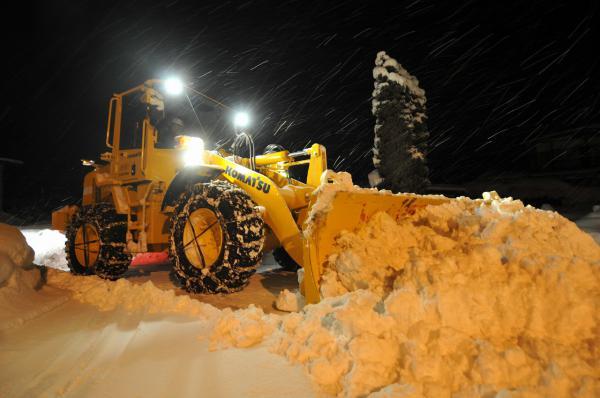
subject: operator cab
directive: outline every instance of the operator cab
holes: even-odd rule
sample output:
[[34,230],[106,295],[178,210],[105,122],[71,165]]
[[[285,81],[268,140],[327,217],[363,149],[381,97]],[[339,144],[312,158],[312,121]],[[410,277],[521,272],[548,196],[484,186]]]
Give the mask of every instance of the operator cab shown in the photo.
[[155,126],[158,132],[158,137],[156,141],[155,148],[165,148],[167,149],[174,148],[176,144],[176,137],[184,134],[185,130],[185,126],[183,120],[178,117],[168,118],[170,119],[165,118],[159,121]]

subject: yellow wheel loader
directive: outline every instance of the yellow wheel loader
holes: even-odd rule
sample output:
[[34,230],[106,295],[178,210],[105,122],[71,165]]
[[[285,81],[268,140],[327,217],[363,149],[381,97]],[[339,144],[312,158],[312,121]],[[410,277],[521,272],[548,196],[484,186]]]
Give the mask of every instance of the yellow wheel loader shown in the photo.
[[[359,192],[337,192],[330,204],[333,209],[317,221],[309,231],[302,228],[315,202],[314,192],[327,168],[325,147],[317,144],[296,153],[272,146],[266,154],[243,157],[223,149],[206,150],[201,138],[180,135],[174,148],[159,147],[159,132],[152,114],[164,112],[163,80],[150,80],[127,91],[113,95],[109,103],[108,121],[105,141],[109,151],[101,154],[98,161],[83,161],[84,165],[92,166],[94,170],[84,175],[82,206],[68,206],[52,213],[53,228],[64,231],[67,238],[66,249],[69,268],[75,274],[95,274],[108,279],[117,279],[125,273],[133,256],[139,253],[168,251],[174,273],[185,289],[191,292],[228,293],[242,289],[258,266],[265,251],[275,250],[275,257],[288,269],[298,265],[304,269],[304,277],[300,287],[308,302],[319,301],[319,280],[324,264],[334,248],[334,240],[342,229],[351,230],[376,212],[385,211],[397,217],[413,212],[419,207],[446,201],[440,198],[423,199],[414,195],[382,195]],[[135,96],[146,109],[134,131],[125,131],[123,120],[125,98]],[[308,165],[307,177],[302,181],[290,177],[290,169]],[[129,136],[128,145],[124,145],[124,136]]]

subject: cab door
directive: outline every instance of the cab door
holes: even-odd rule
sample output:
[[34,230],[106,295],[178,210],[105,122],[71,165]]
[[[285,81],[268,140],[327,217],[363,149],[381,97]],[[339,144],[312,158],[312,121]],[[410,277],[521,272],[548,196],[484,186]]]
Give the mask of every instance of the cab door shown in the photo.
[[147,106],[141,102],[138,95],[133,95],[126,97],[115,97],[111,103],[111,111],[115,113],[113,129],[114,132],[112,172],[118,179],[124,182],[133,182],[144,179],[143,162],[143,158],[145,142],[145,129],[147,121]]

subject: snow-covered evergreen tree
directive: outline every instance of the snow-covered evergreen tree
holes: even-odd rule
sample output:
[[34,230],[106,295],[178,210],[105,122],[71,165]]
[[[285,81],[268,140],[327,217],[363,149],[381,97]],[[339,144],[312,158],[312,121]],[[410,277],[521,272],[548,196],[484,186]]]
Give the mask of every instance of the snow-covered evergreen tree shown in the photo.
[[425,92],[419,87],[418,80],[407,72],[395,59],[388,56],[385,52],[381,50],[377,55],[373,72],[373,76],[375,80],[372,103],[372,113],[376,117],[375,134],[373,153],[373,162],[376,169],[369,175],[371,184],[390,189],[396,192],[421,192],[429,185],[428,170],[426,163],[428,132],[427,125]]

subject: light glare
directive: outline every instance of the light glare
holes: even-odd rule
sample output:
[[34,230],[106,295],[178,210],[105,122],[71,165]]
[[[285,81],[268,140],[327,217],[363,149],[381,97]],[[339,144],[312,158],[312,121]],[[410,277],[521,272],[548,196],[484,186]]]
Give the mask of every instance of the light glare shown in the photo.
[[171,95],[178,95],[182,93],[183,89],[183,84],[181,80],[177,78],[169,78],[165,80],[164,85],[166,92]]
[[238,128],[244,128],[248,126],[249,122],[249,117],[248,113],[244,112],[239,112],[235,115],[234,120],[234,126]]
[[204,143],[202,139],[198,137],[184,136],[181,139],[181,146],[184,151],[183,154],[183,159],[185,166],[197,166],[203,164],[203,159]]

